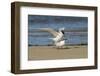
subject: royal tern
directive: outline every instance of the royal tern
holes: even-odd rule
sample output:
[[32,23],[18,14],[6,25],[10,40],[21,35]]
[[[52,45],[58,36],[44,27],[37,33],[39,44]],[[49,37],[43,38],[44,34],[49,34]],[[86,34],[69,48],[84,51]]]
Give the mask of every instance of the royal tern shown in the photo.
[[57,47],[61,47],[65,45],[64,34],[64,28],[60,28],[58,32],[56,30],[49,28],[39,28],[38,30],[51,33],[54,37],[55,38],[50,38],[48,39],[52,39],[54,43],[55,46]]

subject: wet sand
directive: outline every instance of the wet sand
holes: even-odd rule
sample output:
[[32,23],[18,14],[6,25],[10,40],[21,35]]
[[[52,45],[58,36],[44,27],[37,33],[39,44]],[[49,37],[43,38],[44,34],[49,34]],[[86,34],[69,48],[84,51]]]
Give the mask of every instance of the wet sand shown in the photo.
[[59,49],[54,46],[30,46],[28,49],[28,60],[48,60],[63,59],[76,59],[83,58],[87,58],[88,56],[87,46],[85,44],[84,46],[80,45],[81,46],[63,46],[66,48],[59,48]]

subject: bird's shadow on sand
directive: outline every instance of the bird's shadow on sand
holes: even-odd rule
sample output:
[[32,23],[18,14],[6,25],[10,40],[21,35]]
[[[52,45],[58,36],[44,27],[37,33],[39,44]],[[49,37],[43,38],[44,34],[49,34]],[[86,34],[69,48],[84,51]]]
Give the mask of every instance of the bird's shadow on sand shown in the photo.
[[62,47],[60,48],[55,48],[58,49],[72,49],[69,47]]
[[76,48],[80,48],[76,46],[72,46],[74,47],[67,47],[55,48],[58,49],[69,49]]

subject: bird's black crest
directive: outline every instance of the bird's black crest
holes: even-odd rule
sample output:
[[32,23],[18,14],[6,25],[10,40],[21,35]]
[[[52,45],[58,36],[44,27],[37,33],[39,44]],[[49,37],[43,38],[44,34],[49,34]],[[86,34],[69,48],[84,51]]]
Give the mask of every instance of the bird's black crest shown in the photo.
[[63,29],[61,32],[64,34],[64,33]]

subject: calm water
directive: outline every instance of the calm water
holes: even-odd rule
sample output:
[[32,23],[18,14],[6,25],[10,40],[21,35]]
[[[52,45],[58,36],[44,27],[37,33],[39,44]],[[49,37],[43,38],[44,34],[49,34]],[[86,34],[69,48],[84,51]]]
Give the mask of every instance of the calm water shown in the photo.
[[66,40],[66,45],[69,44],[87,44],[87,38],[88,40],[87,35],[87,31],[84,31],[84,33],[81,29],[87,30],[88,29],[87,25],[88,27],[87,23],[88,25],[88,18],[86,17],[77,17],[61,16],[51,16],[35,15],[29,15],[28,18],[28,44],[31,45],[52,45],[52,40],[48,39],[53,37],[50,33],[46,32],[40,32],[34,29],[43,28],[52,28],[56,30],[58,30],[60,28],[64,27],[66,31],[67,30],[80,30],[80,32],[71,32],[73,31],[69,32],[65,32],[65,33],[64,37],[68,40]]

